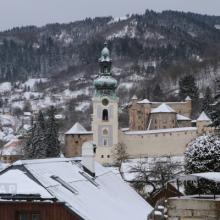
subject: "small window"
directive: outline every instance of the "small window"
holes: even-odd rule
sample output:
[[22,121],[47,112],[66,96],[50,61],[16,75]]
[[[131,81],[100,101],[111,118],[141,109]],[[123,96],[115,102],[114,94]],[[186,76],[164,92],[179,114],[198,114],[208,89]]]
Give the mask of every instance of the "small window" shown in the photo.
[[104,129],[103,131],[103,135],[108,135],[108,129]]
[[110,155],[107,155],[107,158],[110,158]]
[[104,121],[108,121],[108,110],[106,109],[103,110],[102,119]]
[[101,158],[104,158],[104,155],[101,155]]
[[75,141],[76,144],[80,143],[78,142],[80,141]]
[[39,213],[25,212],[18,212],[16,215],[16,220],[41,220],[41,217]]
[[40,220],[40,214],[35,213],[33,214],[32,215],[32,220]]
[[25,212],[21,213],[18,213],[17,217],[18,215],[17,220],[29,220],[28,217],[28,213],[23,213]]

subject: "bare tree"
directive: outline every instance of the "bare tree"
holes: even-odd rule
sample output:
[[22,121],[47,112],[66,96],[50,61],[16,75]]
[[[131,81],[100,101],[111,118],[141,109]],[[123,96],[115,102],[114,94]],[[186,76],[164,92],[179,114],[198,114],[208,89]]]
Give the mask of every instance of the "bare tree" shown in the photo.
[[128,159],[127,146],[123,143],[118,143],[113,149],[112,154],[114,161],[115,165],[118,166],[120,174],[124,180],[124,178],[122,169],[122,165],[124,161]]
[[[165,160],[160,159],[156,161],[152,162],[149,162],[148,158],[140,158],[135,165],[131,166],[130,171],[134,176],[133,180],[129,181],[134,187],[143,197],[147,198],[153,193],[165,187],[167,182],[175,177],[178,173],[182,171],[182,168],[179,162],[172,161],[170,157],[165,157]],[[148,189],[151,188],[151,190]]]
[[128,182],[133,185],[133,186],[142,196],[147,197],[145,188],[148,186],[151,186],[153,193],[156,189],[156,187],[154,183],[151,178],[151,172],[149,169],[148,163],[146,158],[140,158],[137,163],[133,166],[131,166],[130,171],[134,176],[134,179]]

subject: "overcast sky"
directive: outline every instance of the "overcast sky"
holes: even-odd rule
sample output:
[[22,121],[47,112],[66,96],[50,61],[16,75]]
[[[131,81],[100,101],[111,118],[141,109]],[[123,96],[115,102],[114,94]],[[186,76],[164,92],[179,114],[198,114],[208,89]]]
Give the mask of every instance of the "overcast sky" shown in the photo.
[[74,21],[88,17],[103,16],[111,15],[117,17],[123,16],[128,13],[143,13],[147,9],[152,9],[158,11],[169,9],[183,11],[191,11],[205,14],[220,15],[220,0],[0,0],[0,30],[8,29],[16,26],[33,25],[41,26],[48,23],[61,22],[60,23]]

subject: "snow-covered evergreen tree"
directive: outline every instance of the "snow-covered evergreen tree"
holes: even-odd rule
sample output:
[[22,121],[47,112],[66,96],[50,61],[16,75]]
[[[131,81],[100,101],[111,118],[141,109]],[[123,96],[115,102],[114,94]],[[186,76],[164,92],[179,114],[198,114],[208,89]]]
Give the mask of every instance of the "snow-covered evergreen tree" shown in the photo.
[[219,130],[220,128],[220,79],[216,80],[217,91],[216,92],[214,103],[212,105],[212,110],[210,115],[211,115],[212,122],[212,126],[216,128],[216,130]]
[[33,158],[33,148],[32,141],[34,133],[34,126],[32,123],[32,128],[30,130],[27,134],[26,138],[26,142],[23,149],[24,154],[24,158],[26,159],[30,159]]
[[43,115],[41,111],[40,110],[37,119],[37,120],[34,124],[32,121],[32,127],[28,135],[26,143],[24,147],[24,154],[26,159],[30,159],[45,158],[46,156],[46,150],[47,148],[45,134],[45,123]]
[[47,148],[45,134],[41,127],[39,122],[37,122],[35,126],[33,135],[31,144],[32,146],[32,153],[31,158],[38,159],[42,158],[46,158],[47,156]]
[[158,101],[164,101],[164,98],[165,96],[159,84],[156,84],[156,86],[154,88],[152,96],[153,96],[152,99],[152,100],[158,102],[156,101],[160,102]]
[[41,110],[40,110],[38,114],[37,122],[38,122],[43,131],[45,131],[45,126],[46,128],[45,123],[44,116]]
[[206,114],[210,115],[210,114],[212,110],[211,105],[213,102],[212,92],[210,88],[211,87],[207,87],[205,91],[205,94],[202,105],[202,112],[203,110]]
[[55,108],[52,106],[48,111],[48,119],[46,125],[47,125],[46,132],[46,137],[47,153],[47,157],[59,157],[60,153],[60,144],[58,138],[58,126],[55,119]]
[[[186,150],[185,155],[185,170],[187,174],[206,172],[220,172],[220,140],[217,136],[211,135],[207,135],[209,136],[201,136],[197,138],[189,144]],[[197,185],[190,183],[187,184],[186,189],[186,193],[188,194],[205,193],[210,194],[208,193],[213,193],[213,189],[216,192],[220,193],[220,187],[216,187],[215,184],[208,182],[210,181],[201,180],[202,184],[200,184],[199,188]]]
[[195,82],[195,78],[191,75],[187,75],[189,76],[186,76],[179,81],[179,96],[181,100],[184,100],[188,95],[193,101],[197,101],[199,97],[198,87],[197,86]]

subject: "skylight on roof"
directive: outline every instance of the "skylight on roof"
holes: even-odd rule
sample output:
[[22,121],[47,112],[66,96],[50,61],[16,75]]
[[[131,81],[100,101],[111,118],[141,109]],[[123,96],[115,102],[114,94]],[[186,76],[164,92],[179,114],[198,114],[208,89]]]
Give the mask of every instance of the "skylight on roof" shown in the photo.
[[52,176],[51,177],[51,178],[59,183],[68,190],[73,193],[77,195],[78,193],[78,191],[73,187],[69,184],[60,178],[60,177],[54,175]]
[[80,174],[90,182],[97,187],[99,187],[99,184],[95,182],[94,178],[90,177],[89,175],[84,172],[79,171]]

